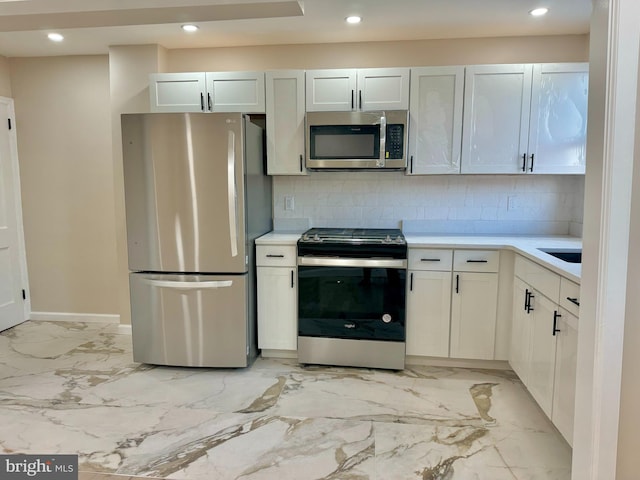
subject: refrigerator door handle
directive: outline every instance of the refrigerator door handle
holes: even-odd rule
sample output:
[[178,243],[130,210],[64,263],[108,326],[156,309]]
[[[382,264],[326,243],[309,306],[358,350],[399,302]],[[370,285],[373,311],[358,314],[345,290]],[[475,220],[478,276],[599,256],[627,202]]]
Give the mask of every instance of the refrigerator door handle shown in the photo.
[[230,280],[224,281],[196,281],[192,282],[186,281],[175,281],[161,280],[143,279],[144,282],[152,286],[160,288],[167,288],[181,290],[193,290],[210,289],[231,287],[234,282]]
[[229,129],[228,136],[228,198],[229,220],[229,228],[231,247],[231,253],[232,257],[236,257],[238,254],[237,236],[237,197],[235,175],[235,132]]

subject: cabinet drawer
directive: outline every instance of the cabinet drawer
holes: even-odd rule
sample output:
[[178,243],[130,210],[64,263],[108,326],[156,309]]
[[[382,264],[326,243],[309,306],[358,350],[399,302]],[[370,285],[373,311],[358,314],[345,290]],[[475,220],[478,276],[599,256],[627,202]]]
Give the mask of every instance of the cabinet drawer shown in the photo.
[[560,278],[560,305],[577,317],[579,316],[580,290],[580,285],[577,284],[565,278]]
[[452,267],[453,251],[446,249],[436,249],[410,248],[408,252],[408,266],[409,270],[440,271],[450,271]]
[[499,272],[499,260],[500,252],[497,250],[454,250],[453,269],[455,271],[472,272]]
[[557,274],[519,255],[516,254],[514,271],[515,275],[537,290],[552,301],[558,303],[560,288],[560,276]]
[[292,267],[296,266],[296,246],[280,245],[258,245],[256,248],[256,266],[275,266]]

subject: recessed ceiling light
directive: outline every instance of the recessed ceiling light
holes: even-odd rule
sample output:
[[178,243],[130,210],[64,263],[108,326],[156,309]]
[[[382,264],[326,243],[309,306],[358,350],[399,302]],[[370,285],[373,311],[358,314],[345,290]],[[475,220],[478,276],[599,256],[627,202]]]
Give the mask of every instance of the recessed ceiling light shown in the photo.
[[533,10],[532,10],[528,13],[533,16],[542,16],[548,13],[549,9],[544,7],[540,7],[542,8],[537,8]]
[[49,32],[48,37],[51,41],[57,42],[61,42],[64,38],[63,35],[62,35],[58,33],[50,33]]
[[347,23],[352,24],[357,24],[361,22],[362,18],[359,16],[350,16],[345,19]]
[[181,26],[181,28],[186,32],[195,32],[200,28],[196,25],[190,24],[186,24]]

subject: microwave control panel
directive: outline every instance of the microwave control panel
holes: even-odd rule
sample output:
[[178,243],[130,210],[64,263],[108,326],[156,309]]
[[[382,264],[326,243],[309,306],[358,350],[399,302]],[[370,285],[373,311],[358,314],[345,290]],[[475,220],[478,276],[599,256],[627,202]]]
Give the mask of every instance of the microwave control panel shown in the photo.
[[386,130],[386,146],[385,159],[403,159],[404,141],[404,124],[388,124]]

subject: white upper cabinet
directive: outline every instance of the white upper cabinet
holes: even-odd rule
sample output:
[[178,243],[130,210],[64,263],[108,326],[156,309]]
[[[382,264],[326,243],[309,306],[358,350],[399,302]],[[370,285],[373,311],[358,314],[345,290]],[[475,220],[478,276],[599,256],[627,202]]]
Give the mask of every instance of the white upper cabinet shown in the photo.
[[312,70],[306,72],[306,111],[398,110],[407,110],[409,106],[409,76],[410,70],[406,68],[384,68],[380,69],[344,69]]
[[513,65],[498,65],[468,66],[466,70],[461,173],[521,173],[526,162],[531,94],[532,65],[515,64]]
[[471,66],[466,69],[462,155],[461,173],[583,174],[585,170],[588,81],[588,64],[535,64]]
[[264,72],[191,72],[189,73],[162,73],[150,74],[150,112],[232,112],[265,113],[265,99]]
[[538,64],[533,66],[533,80],[531,114],[528,153],[528,172],[544,174],[584,174],[586,162],[586,140],[588,85],[588,64]]
[[265,113],[265,86],[264,82],[265,76],[264,72],[206,72],[207,91],[211,99],[211,110],[221,112],[232,112]]
[[272,71],[266,72],[266,123],[267,145],[267,171],[269,175],[303,175],[307,173],[304,167],[305,129],[305,98],[304,71],[298,70],[291,71]]
[[411,69],[409,157],[409,167],[406,174],[452,174],[460,172],[460,155],[461,151],[464,84],[465,67],[426,67]]
[[150,112],[200,112],[206,110],[206,86],[205,73],[193,72],[195,73],[162,73],[150,74],[149,78],[150,106]]

